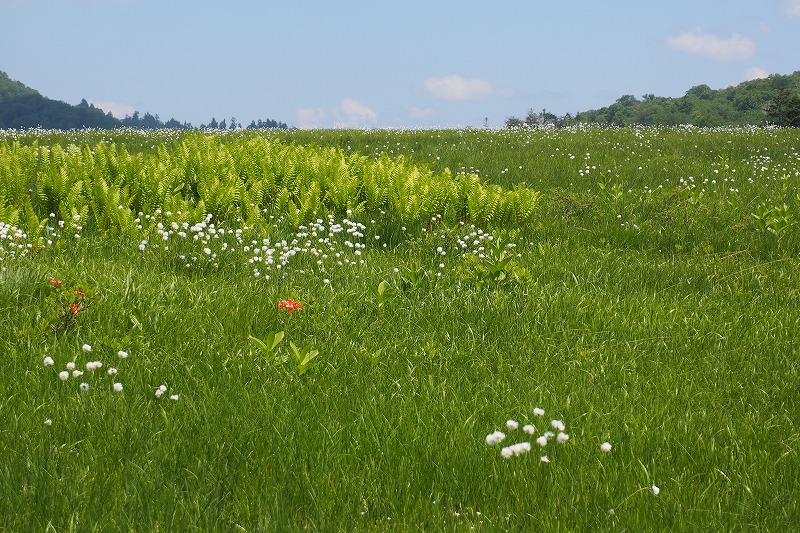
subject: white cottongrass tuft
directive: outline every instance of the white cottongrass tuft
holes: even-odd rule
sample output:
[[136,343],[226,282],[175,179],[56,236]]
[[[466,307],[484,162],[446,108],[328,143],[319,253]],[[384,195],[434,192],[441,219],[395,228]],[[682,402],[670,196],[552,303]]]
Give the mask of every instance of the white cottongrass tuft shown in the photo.
[[605,442],[600,445],[601,452],[607,453],[611,451],[612,447],[612,446],[609,442]]
[[118,370],[116,368],[112,367],[110,367],[107,372],[109,376],[113,376],[117,374]]
[[117,354],[119,359],[124,359],[128,357],[128,353],[126,351],[120,350]]
[[550,458],[549,460],[548,456],[544,455],[545,456],[541,456],[540,461],[543,463],[550,463]]
[[515,430],[519,427],[519,423],[512,419],[506,422],[506,427],[511,431]]
[[536,443],[542,447],[546,446],[548,440],[546,436],[542,435],[536,439]]
[[80,390],[83,391],[88,391],[90,387],[88,383],[84,382],[83,381],[80,385]]
[[156,398],[160,398],[167,390],[167,386],[162,384],[155,392],[155,394]]
[[531,450],[531,444],[528,442],[520,442],[504,448],[501,451],[501,456],[504,458],[511,458],[509,457],[520,455],[527,452]]
[[86,363],[86,369],[89,371],[93,371],[97,369],[102,367],[102,362],[100,361],[92,361]]
[[52,419],[49,419],[49,418],[45,420],[44,424],[47,426],[51,426],[52,424]]
[[543,409],[536,407],[538,408],[534,408],[533,412],[535,416],[544,416],[545,412]]
[[535,427],[532,425],[528,424],[523,427],[523,431],[528,434],[532,436],[535,432]]
[[568,439],[569,441],[569,435],[565,433],[561,432],[557,435],[556,440],[560,443],[565,443]]
[[177,401],[179,399],[179,395],[178,394],[174,394],[170,396],[169,399],[173,401]]
[[657,496],[660,492],[660,488],[657,485],[653,484],[651,488],[651,490],[652,494]]
[[68,380],[70,375],[68,371],[65,370],[60,372],[59,375],[60,380],[65,381],[67,381]]
[[562,420],[552,420],[551,423],[552,427],[558,431],[562,431],[562,433],[565,429],[565,426]]
[[49,356],[46,356],[43,361],[44,366],[52,366],[55,364],[53,359]]
[[83,376],[83,372],[77,369],[72,371],[72,376],[76,378],[79,377]]
[[491,446],[499,443],[505,439],[505,434],[499,431],[496,431],[486,436],[486,443]]
[[71,371],[75,369],[76,367],[76,366],[75,362],[71,362],[68,362],[66,366],[66,369]]
[[85,352],[91,352],[92,350],[92,346],[88,344],[83,344],[82,349]]
[[123,390],[123,386],[122,383],[119,382],[115,382],[113,386],[113,390],[116,392],[120,392]]

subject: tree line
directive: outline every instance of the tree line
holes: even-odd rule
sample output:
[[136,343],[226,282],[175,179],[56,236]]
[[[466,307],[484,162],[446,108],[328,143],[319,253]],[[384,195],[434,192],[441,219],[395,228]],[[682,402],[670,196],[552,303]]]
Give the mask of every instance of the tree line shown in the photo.
[[698,126],[722,126],[775,125],[785,127],[800,127],[800,70],[790,75],[772,75],[766,78],[746,82],[726,89],[714,90],[707,85],[698,85],[688,90],[682,98],[658,97],[652,94],[645,94],[639,99],[632,95],[625,95],[609,106],[572,115],[568,113],[560,117],[543,109],[540,113],[531,109],[524,118],[508,117],[505,123],[508,128],[523,127],[566,126],[584,123],[595,123],[618,126],[647,125],[673,125],[690,124]]
[[[74,106],[61,101],[52,100],[43,96],[37,91],[9,78],[5,72],[0,71],[0,128],[19,129],[41,127],[51,129],[69,129],[92,128],[108,129],[120,127],[131,127],[139,129],[194,129],[191,123],[172,118],[164,122],[159,117],[148,112],[141,114],[137,111],[121,120],[84,100]],[[288,124],[272,119],[259,119],[251,122],[246,129],[288,128]],[[213,117],[208,125],[202,123],[198,128],[235,129],[243,127],[232,116],[229,123],[223,119],[219,124]]]

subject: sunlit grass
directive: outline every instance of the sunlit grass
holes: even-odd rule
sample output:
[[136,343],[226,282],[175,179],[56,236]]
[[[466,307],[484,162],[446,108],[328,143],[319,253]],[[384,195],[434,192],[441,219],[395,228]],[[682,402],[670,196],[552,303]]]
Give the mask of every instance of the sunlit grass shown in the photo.
[[[753,131],[749,150],[741,132],[659,132],[642,149],[642,160],[664,158],[659,137],[687,147],[687,161],[696,182],[711,177],[722,151],[739,174],[757,149],[781,166],[740,187],[738,205],[728,202],[735,193],[709,192],[693,203],[673,168],[645,179],[626,166],[619,172],[632,191],[602,193],[593,178],[565,176],[568,157],[529,184],[552,192],[533,224],[514,230],[441,223],[409,229],[367,213],[349,226],[339,216],[296,229],[277,218],[269,236],[250,233],[231,221],[223,233],[172,226],[168,217],[146,224],[131,238],[108,238],[67,230],[41,251],[15,246],[0,271],[0,350],[6,362],[2,389],[0,515],[7,530],[439,531],[498,530],[787,530],[800,519],[795,486],[800,477],[798,401],[800,301],[796,226],[779,235],[757,230],[743,218],[760,202],[794,201],[800,164],[781,132]],[[476,168],[534,167],[553,146],[579,155],[598,139],[651,134],[627,130],[602,132],[416,132],[297,132],[296,142],[339,142],[337,134],[368,155],[384,136],[398,139],[391,149],[439,166],[434,154]],[[70,330],[43,336],[35,327],[50,318],[51,277],[93,296]],[[319,351],[313,366],[301,375],[288,343]],[[502,146],[496,150],[450,149],[442,141],[461,137]],[[251,340],[281,331],[286,335],[273,354],[262,352]],[[608,143],[592,150],[592,161],[625,165]],[[505,459],[502,448],[529,441],[531,450]],[[553,420],[562,421],[569,439],[559,444]],[[303,304],[299,312],[278,308],[288,298]],[[83,376],[59,378],[73,361]],[[485,438],[501,430],[506,439],[491,447]],[[306,244],[313,231],[330,242]],[[543,448],[536,440],[553,431]]]

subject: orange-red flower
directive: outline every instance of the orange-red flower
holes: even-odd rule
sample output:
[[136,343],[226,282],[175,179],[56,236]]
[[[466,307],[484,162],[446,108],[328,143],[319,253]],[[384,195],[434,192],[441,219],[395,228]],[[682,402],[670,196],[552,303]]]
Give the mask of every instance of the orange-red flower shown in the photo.
[[73,303],[68,306],[68,307],[71,312],[76,315],[78,314],[81,309],[80,305],[77,303]]
[[84,295],[86,294],[82,291],[77,290],[73,293],[77,296],[82,297],[86,296]]
[[58,286],[62,285],[62,281],[60,280],[56,280],[55,278],[51,277],[49,279],[50,283],[54,286]]
[[278,306],[278,310],[284,309],[288,312],[296,311],[300,311],[302,308],[302,303],[295,301],[292,299],[283,300],[279,301]]

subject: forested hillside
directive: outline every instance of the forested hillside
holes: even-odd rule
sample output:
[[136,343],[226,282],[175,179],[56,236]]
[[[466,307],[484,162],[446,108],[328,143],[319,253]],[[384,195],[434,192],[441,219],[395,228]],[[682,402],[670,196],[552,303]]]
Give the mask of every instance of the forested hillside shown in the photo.
[[773,124],[783,126],[800,127],[800,70],[790,75],[772,75],[766,78],[754,80],[720,90],[713,90],[707,85],[700,85],[690,88],[683,97],[673,98],[645,94],[640,99],[632,95],[625,95],[609,106],[597,109],[559,117],[544,110],[537,112],[531,110],[525,118],[510,117],[505,121],[508,127],[533,126],[546,124],[565,125],[580,123],[595,123],[620,126],[643,125],[668,125],[691,124],[697,126],[736,126]]

